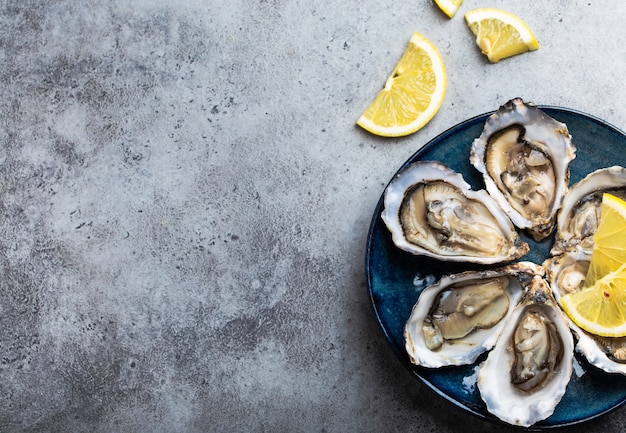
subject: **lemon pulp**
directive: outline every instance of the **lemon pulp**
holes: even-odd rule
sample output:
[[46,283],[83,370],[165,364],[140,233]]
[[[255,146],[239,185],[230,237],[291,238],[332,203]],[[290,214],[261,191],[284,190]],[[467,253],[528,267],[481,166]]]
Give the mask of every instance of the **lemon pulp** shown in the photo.
[[614,195],[605,193],[603,194],[601,211],[600,223],[593,237],[594,243],[590,265],[584,285],[584,287],[590,287],[599,279],[605,275],[618,269],[622,264],[626,262],[626,202]]
[[606,275],[595,282],[593,286],[585,288],[578,292],[565,295],[561,299],[561,305],[568,316],[581,328],[593,334],[608,337],[619,337],[626,336],[626,263],[617,270]]

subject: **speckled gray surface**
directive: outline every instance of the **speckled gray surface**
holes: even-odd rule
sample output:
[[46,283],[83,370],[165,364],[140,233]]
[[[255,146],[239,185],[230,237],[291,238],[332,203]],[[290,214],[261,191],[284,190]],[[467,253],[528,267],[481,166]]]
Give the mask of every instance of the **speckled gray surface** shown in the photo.
[[[584,111],[626,129],[624,37],[625,3],[592,0],[528,2],[466,0],[458,16],[449,21],[430,1],[381,2],[368,0],[336,2],[287,0],[175,1],[160,0],[93,2],[4,0],[0,6],[0,270],[0,432],[83,431],[87,432],[322,431],[508,432],[512,429],[485,423],[438,399],[415,381],[393,355],[377,325],[366,293],[364,251],[370,217],[387,181],[408,157],[439,133],[465,119],[491,110],[512,97]],[[382,84],[415,30],[438,45],[448,69],[448,93],[439,113],[424,129],[409,138],[382,140],[359,129],[354,123]],[[491,66],[476,49],[461,14],[480,5],[502,7],[521,16],[535,30],[541,49]],[[626,430],[623,408],[590,423],[567,431],[614,433]]]

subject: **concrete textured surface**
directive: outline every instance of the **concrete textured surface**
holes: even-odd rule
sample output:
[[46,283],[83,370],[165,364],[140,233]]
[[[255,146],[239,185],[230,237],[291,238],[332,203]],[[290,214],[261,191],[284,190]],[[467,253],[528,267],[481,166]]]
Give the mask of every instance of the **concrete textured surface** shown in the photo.
[[[387,181],[410,155],[438,134],[465,119],[494,109],[512,97],[586,112],[626,129],[625,3],[594,0],[527,2],[466,0],[455,19],[447,19],[430,0],[405,2],[292,0],[123,0],[79,2],[67,0],[3,0],[0,4],[0,422],[1,432],[202,432],[209,431],[308,432],[513,432],[512,428],[488,424],[446,403],[415,381],[394,356],[375,320],[365,286],[364,253],[370,218]],[[440,111],[424,129],[404,139],[380,139],[355,126],[355,121],[381,87],[414,30],[423,34],[439,47],[448,71],[448,92]],[[519,15],[534,29],[541,49],[492,65],[477,51],[462,13],[481,6],[501,7]],[[571,432],[616,433],[626,430],[624,407],[589,423],[566,429]]]

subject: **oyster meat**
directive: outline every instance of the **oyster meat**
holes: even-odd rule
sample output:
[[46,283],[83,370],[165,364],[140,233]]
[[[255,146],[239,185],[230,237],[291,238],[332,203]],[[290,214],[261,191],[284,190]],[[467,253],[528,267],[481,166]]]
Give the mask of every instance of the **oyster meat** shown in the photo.
[[424,289],[421,293],[404,328],[405,346],[411,362],[424,367],[435,368],[445,366],[471,364],[477,359],[479,355],[493,346],[506,319],[522,296],[523,285],[535,276],[543,274],[543,268],[530,262],[519,262],[496,269],[479,271],[468,271],[443,277],[436,283]]
[[603,193],[607,192],[626,200],[626,169],[617,165],[597,170],[589,174],[570,188],[563,201],[557,220],[557,230],[554,244],[551,251],[551,255],[560,255],[572,249],[579,249],[591,255],[593,248],[593,236],[599,224],[602,198]]
[[574,343],[567,321],[557,304],[546,281],[540,276],[535,276],[530,282],[520,302],[509,316],[495,345],[483,363],[479,366],[477,384],[481,397],[485,403],[488,411],[509,424],[527,427],[550,416],[554,411],[565,392],[573,369],[573,357]]
[[[618,373],[626,376],[626,337],[601,337],[587,332],[576,325],[573,321],[569,321],[569,325],[576,337],[576,350],[585,357],[590,364],[609,373]],[[574,249],[564,254],[546,260],[543,265],[555,299],[560,303],[560,297],[569,293],[574,293],[582,289],[588,268],[591,256],[582,251]]]
[[566,125],[550,117],[532,104],[528,104],[518,97],[507,102],[488,118],[481,134],[472,144],[470,161],[475,168],[482,173],[486,188],[489,193],[509,215],[513,223],[521,229],[527,230],[536,241],[546,237],[552,232],[557,212],[568,187],[569,177],[569,164],[575,157],[576,150]]
[[489,264],[509,261],[520,257],[527,253],[529,248],[520,238],[509,218],[485,190],[475,191],[464,181],[463,177],[442,163],[431,161],[418,161],[406,167],[387,186],[384,196],[384,207],[381,217],[391,233],[394,244],[401,249],[412,253],[450,261],[460,261]]

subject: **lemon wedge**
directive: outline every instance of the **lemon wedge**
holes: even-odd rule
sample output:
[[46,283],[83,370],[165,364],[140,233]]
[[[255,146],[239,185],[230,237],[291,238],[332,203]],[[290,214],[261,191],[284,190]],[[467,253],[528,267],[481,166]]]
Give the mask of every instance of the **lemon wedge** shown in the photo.
[[415,132],[427,124],[438,111],[443,101],[446,90],[446,73],[443,60],[435,46],[419,33],[414,33],[411,38],[403,54],[382,89],[374,100],[363,113],[357,121],[359,126],[374,134],[387,137],[396,137],[405,136]]
[[480,8],[466,12],[465,17],[467,25],[476,37],[476,42],[481,50],[488,58],[490,62],[494,63],[511,56],[538,49],[539,45],[533,33],[526,23],[516,16],[503,10],[492,8]]
[[453,18],[463,1],[464,0],[435,0],[436,5],[438,6],[440,10],[444,12],[449,18]]
[[598,279],[616,270],[626,262],[626,202],[623,200],[611,194],[603,193],[600,222],[599,225],[593,237],[594,243],[589,269],[583,287],[592,287]]
[[561,297],[561,305],[566,314],[581,328],[593,334],[606,337],[619,337],[626,336],[626,263],[614,271],[597,280],[594,285],[578,292],[565,295]]

